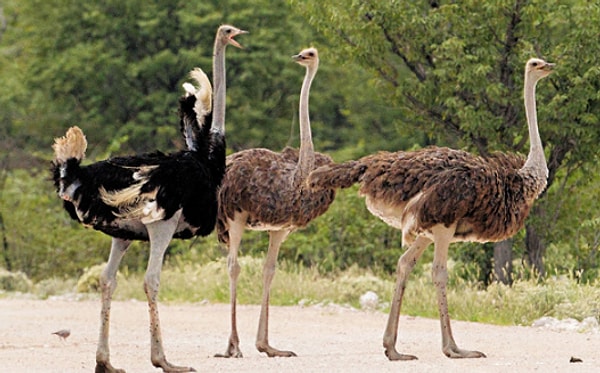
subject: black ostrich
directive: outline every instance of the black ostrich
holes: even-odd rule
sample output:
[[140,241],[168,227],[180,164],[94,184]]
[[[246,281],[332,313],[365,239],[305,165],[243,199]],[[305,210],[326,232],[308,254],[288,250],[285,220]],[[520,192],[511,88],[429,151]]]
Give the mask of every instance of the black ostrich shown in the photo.
[[119,264],[132,240],[146,240],[150,242],[150,255],[144,282],[144,288],[149,304],[152,364],[166,372],[191,372],[194,368],[174,366],[167,361],[163,350],[157,302],[161,271],[164,254],[171,239],[207,235],[214,229],[217,211],[217,190],[222,180],[225,168],[224,102],[225,94],[224,52],[228,44],[239,45],[233,38],[245,31],[224,24],[218,29],[215,42],[214,59],[215,108],[222,103],[223,108],[212,113],[212,89],[206,75],[199,69],[192,71],[192,77],[200,83],[197,89],[186,84],[186,93],[180,100],[180,124],[189,150],[170,154],[156,153],[113,158],[86,166],[80,166],[88,144],[83,133],[78,127],[69,128],[65,137],[56,139],[54,144],[53,179],[59,195],[64,201],[64,206],[73,219],[111,236],[112,242],[109,259],[100,279],[102,294],[101,324],[96,357],[96,372],[124,372],[111,365],[108,342],[111,299],[116,286],[116,275]]

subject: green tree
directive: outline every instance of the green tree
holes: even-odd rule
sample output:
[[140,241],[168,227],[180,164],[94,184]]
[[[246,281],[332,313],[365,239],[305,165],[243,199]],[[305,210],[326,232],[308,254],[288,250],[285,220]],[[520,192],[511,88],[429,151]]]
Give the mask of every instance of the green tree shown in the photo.
[[361,70],[351,66],[335,66],[329,61],[327,47],[324,42],[301,17],[293,14],[286,1],[239,0],[205,2],[118,0],[80,3],[69,0],[9,0],[4,10],[7,26],[1,42],[3,54],[1,76],[8,84],[0,88],[1,99],[14,107],[2,113],[7,135],[26,147],[44,149],[70,125],[81,125],[89,138],[91,158],[106,155],[106,151],[124,153],[174,149],[181,144],[177,126],[177,98],[182,93],[181,84],[193,67],[200,66],[209,74],[212,68],[212,45],[216,28],[223,23],[231,23],[251,32],[241,40],[246,50],[228,52],[228,101],[227,120],[228,142],[232,150],[262,146],[277,150],[287,145],[297,145],[297,102],[303,73],[289,58],[307,45],[320,47],[323,61],[312,99],[313,124],[317,148],[323,150],[344,146],[368,135],[377,127],[385,136],[390,133],[382,124],[394,114],[378,109],[383,103],[374,99],[376,87],[364,87],[368,94],[358,96],[346,82],[367,76]]
[[[294,7],[334,45],[339,45],[335,52],[338,56],[355,60],[378,78],[390,103],[402,111],[406,128],[417,128],[425,133],[437,144],[464,147],[485,155],[495,150],[527,153],[527,136],[522,98],[523,65],[530,56],[541,56],[558,63],[558,71],[538,88],[538,116],[550,172],[548,188],[553,189],[557,175],[562,171],[569,175],[578,169],[585,169],[594,164],[598,153],[600,98],[600,70],[597,65],[600,53],[597,47],[597,36],[600,32],[600,4],[584,0],[550,1],[501,0],[490,2],[467,0],[459,2],[443,1],[378,1],[364,0],[336,2],[290,0]],[[526,226],[527,261],[542,275],[545,271],[542,259],[550,232],[556,225],[550,218],[559,204],[544,198],[534,208]]]
[[[201,2],[120,0],[81,3],[70,0],[6,0],[0,13],[0,150],[1,169],[25,168],[46,170],[46,163],[32,163],[36,156],[47,162],[53,153],[50,147],[53,137],[63,135],[67,127],[77,124],[86,132],[89,144],[87,156],[91,161],[111,155],[157,150],[170,151],[183,145],[178,131],[177,100],[182,91],[181,85],[193,67],[199,66],[211,75],[214,33],[219,24],[230,23],[250,31],[249,35],[239,38],[245,50],[230,49],[227,58],[228,85],[227,134],[231,151],[253,147],[266,147],[277,151],[287,145],[298,146],[298,99],[304,72],[290,57],[311,44],[320,49],[321,67],[311,93],[311,118],[316,149],[324,152],[340,148],[339,157],[354,157],[381,149],[413,146],[420,138],[395,136],[396,130],[390,123],[399,116],[399,110],[390,110],[376,93],[378,88],[361,67],[335,60],[325,40],[283,1],[252,0],[206,1]],[[70,224],[44,173],[35,173],[32,181],[20,172],[3,172],[12,188],[21,178],[24,182],[9,192],[2,193],[0,235],[5,239],[5,262],[39,279],[49,275],[70,274],[105,257],[106,239]],[[290,253],[291,258],[305,257],[309,265],[322,254],[309,253],[309,244]],[[187,251],[193,243],[186,241],[172,248],[173,256]],[[142,250],[139,258],[130,252],[128,256],[132,265],[144,263]],[[34,236],[23,233],[31,231],[31,222],[36,222]],[[67,243],[59,241],[62,234],[70,237]],[[87,247],[70,244],[86,241]],[[54,265],[62,260],[70,265]],[[10,214],[15,207],[20,213]]]

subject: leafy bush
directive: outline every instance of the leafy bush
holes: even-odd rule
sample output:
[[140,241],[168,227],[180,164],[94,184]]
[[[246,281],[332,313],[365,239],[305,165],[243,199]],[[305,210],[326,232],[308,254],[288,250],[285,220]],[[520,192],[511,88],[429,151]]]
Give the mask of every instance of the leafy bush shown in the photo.
[[76,287],[77,292],[83,293],[92,292],[101,292],[100,283],[100,276],[106,264],[101,264],[99,265],[95,265],[90,268],[86,269],[78,281]]
[[68,278],[50,277],[37,282],[32,290],[32,292],[42,299],[46,299],[52,296],[55,296],[67,294],[73,294],[74,290],[76,287],[77,280],[73,278]]
[[32,289],[33,285],[30,279],[22,272],[10,272],[0,268],[0,289],[7,291],[28,292]]

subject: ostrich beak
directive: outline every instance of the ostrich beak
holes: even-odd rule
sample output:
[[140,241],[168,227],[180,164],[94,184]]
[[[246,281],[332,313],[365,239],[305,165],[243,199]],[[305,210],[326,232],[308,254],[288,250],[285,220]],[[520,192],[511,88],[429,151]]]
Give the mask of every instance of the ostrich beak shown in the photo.
[[238,48],[243,49],[243,46],[238,43],[234,38],[235,37],[242,34],[248,34],[249,32],[245,30],[238,30],[238,31],[230,36],[229,39],[230,44]]

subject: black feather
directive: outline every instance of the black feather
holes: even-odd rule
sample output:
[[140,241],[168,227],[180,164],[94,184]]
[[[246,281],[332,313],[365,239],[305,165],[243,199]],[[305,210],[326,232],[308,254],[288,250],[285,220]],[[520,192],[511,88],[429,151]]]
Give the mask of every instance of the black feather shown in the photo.
[[198,235],[206,236],[214,229],[217,211],[216,192],[221,183],[225,169],[225,140],[223,134],[211,132],[212,112],[203,119],[204,125],[199,127],[194,109],[196,99],[194,95],[180,98],[180,119],[182,131],[185,125],[194,128],[194,150],[187,150],[169,154],[158,152],[125,157],[117,157],[84,166],[80,165],[81,159],[69,158],[64,164],[56,160],[52,164],[53,179],[57,190],[67,188],[75,183],[79,184],[69,200],[64,200],[64,208],[72,218],[116,238],[135,240],[149,240],[145,226],[141,221],[121,218],[121,207],[109,205],[102,200],[100,188],[110,192],[122,190],[140,182],[139,173],[143,173],[144,179],[141,194],[156,191],[155,202],[160,209],[164,210],[164,220],[171,218],[175,212],[182,208],[183,222],[173,236],[177,238],[187,238]]

